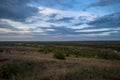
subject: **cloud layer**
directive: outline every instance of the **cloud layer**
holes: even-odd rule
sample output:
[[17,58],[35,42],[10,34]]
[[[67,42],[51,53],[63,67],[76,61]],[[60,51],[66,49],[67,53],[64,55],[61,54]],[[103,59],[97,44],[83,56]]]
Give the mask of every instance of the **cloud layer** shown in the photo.
[[88,6],[89,7],[95,7],[99,6],[100,7],[109,5],[120,4],[120,0],[100,0],[97,2],[93,3]]
[[[120,40],[120,12],[112,9],[110,10],[113,10],[111,14],[111,11],[106,14],[105,13],[104,11],[112,6],[112,8],[119,6],[120,2],[119,0],[92,0],[94,1],[87,0],[83,1],[79,0],[54,0],[56,1],[50,0],[13,0],[15,1],[7,0],[1,0],[0,3],[0,39],[1,41],[8,40],[23,40],[50,41],[58,41],[63,40],[61,41],[68,40]],[[101,7],[100,9],[102,10],[100,15],[96,12],[98,8],[96,7]],[[87,11],[82,10],[85,8],[89,8],[88,9]],[[90,9],[91,7],[95,9]]]

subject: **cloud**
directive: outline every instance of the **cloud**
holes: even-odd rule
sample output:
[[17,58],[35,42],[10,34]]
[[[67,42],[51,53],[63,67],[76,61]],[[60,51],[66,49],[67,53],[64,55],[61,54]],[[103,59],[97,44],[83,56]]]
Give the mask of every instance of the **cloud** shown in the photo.
[[1,0],[0,3],[0,18],[9,19],[20,21],[24,21],[24,19],[37,13],[38,11],[38,9],[37,8],[28,6],[27,3],[28,3],[32,0],[13,0],[15,1],[11,0]]
[[7,34],[5,35],[12,34],[24,34],[29,32],[29,27],[23,23],[21,22],[13,21],[9,19],[0,19],[0,34]]
[[23,29],[17,28],[15,28],[17,27],[9,24],[8,24],[7,20],[1,19],[0,20],[0,34],[7,33],[7,34],[13,32],[21,31]]
[[50,35],[48,36],[70,36],[68,37],[73,36],[73,37],[76,36],[81,36],[88,37],[86,36],[92,37],[107,36],[109,36],[115,34],[119,34],[120,28],[104,28],[94,29],[90,29],[90,26],[89,29],[86,29],[86,27],[82,27],[78,29],[76,28],[70,28],[63,26],[52,26],[49,28],[42,28],[45,32],[45,33]]
[[59,22],[70,22],[75,19],[73,18],[75,17],[63,17],[63,18],[56,20]]
[[76,0],[53,0],[55,1],[51,0],[35,0],[37,1],[33,1],[39,4],[37,5],[42,4],[42,6],[51,7],[52,7],[52,8],[57,6],[58,7],[62,9],[65,9],[72,8],[76,5],[70,3],[76,3]]
[[78,17],[78,18],[73,25],[74,26],[76,26],[83,25],[95,20],[96,16],[90,16],[92,17],[85,16],[82,16]]
[[93,33],[87,34],[88,35],[83,34],[84,36],[95,37],[99,37],[110,36],[114,34],[115,32],[115,34],[119,32],[115,31],[108,31],[106,32],[97,33]]
[[21,35],[25,34],[29,35],[27,34],[31,35],[36,34],[44,35],[45,33],[44,34],[44,30],[41,29],[42,25],[41,27],[37,27],[40,23],[38,25],[34,26],[34,24],[31,24],[29,25],[22,22],[15,21],[8,19],[0,19],[0,34],[7,34],[5,35],[10,34],[16,34],[20,35],[21,33]]
[[[73,17],[84,16],[91,17],[91,18],[95,16],[89,13],[90,12],[80,11],[74,11],[70,10],[72,11],[68,10],[63,10],[52,8],[45,7],[39,6],[38,9],[39,9],[39,13],[44,15],[48,15],[57,14],[58,19],[61,15],[63,17],[64,16],[69,17]],[[43,10],[41,10],[42,7]]]
[[73,29],[62,26],[57,26],[51,25],[51,27],[49,28],[41,28],[46,31],[47,34],[52,35],[63,35],[70,34],[74,34],[74,30]]
[[58,15],[56,14],[52,14],[48,16],[51,18],[54,18]]
[[93,7],[100,7],[110,5],[116,4],[120,4],[120,0],[100,0],[97,2],[93,3],[88,6],[88,8]]
[[49,18],[51,19],[47,20],[47,22],[56,23],[69,23],[73,21],[74,21],[74,17],[63,17],[59,19],[53,18]]
[[[40,7],[37,8],[41,11],[38,12],[41,13],[45,15],[54,14],[61,12],[61,10],[58,10],[50,8],[45,8],[40,6]],[[41,8],[43,8],[42,12],[41,9]]]
[[94,28],[114,28],[112,27],[117,28],[119,28],[120,26],[120,12],[116,13],[115,13],[108,15],[106,15],[101,17],[95,18],[97,19],[88,23],[88,24],[94,26]]
[[3,24],[2,22],[2,25],[0,21],[0,30],[3,31],[1,30],[6,31],[4,30],[8,31],[6,30],[11,31],[20,31],[20,29],[14,27],[6,24]]
[[5,39],[9,41],[11,39],[19,39],[17,40],[21,39],[19,40],[24,39],[22,40],[26,39],[30,39],[34,38],[34,36],[26,35],[10,35],[12,36],[8,35],[10,36],[6,35],[6,36],[1,35],[0,37],[1,39]]
[[[8,25],[9,28],[10,26],[20,30],[26,31],[24,30],[29,30],[29,26],[21,22],[8,19],[0,19],[0,23],[5,24],[3,25]],[[0,26],[3,27],[5,26]]]
[[[85,1],[75,0],[16,0],[12,1],[8,0],[1,0],[0,7],[0,40],[30,40],[72,40],[76,39],[77,40],[84,39],[88,40],[89,39],[99,39],[104,38],[104,39],[109,37],[110,39],[110,36],[116,39],[120,39],[119,35],[120,33],[120,12],[111,14],[109,15],[102,16],[103,14],[99,17],[97,16],[97,12],[93,16],[92,11],[83,11],[78,8],[81,8],[82,6],[82,10],[88,4],[96,1],[91,1],[85,0],[89,2],[85,3]],[[99,0],[99,1],[90,5],[89,7],[98,6],[102,6],[111,5],[111,3],[116,4],[117,0],[112,0],[114,1],[108,0]],[[83,2],[80,4],[73,4],[77,1],[78,2]],[[77,6],[77,8],[73,9],[72,8]]]
[[[49,27],[51,25],[59,26],[57,25],[62,26],[70,26],[74,24],[80,23],[84,21],[84,24],[85,22],[94,20],[95,17],[97,17],[93,15],[88,12],[80,11],[68,11],[56,9],[51,8],[47,8],[39,6],[38,8],[40,8],[39,14],[37,14],[37,15],[26,18],[26,22],[30,25],[30,24],[34,26]],[[40,10],[43,9],[42,11]],[[83,20],[87,20],[85,21]]]
[[93,26],[86,24],[81,23],[81,24],[78,25],[74,24],[70,27],[70,28],[78,30],[81,29],[90,29],[92,26],[93,28]]
[[84,29],[76,30],[76,32],[101,32],[114,31],[118,31],[116,32],[120,31],[120,28],[101,28],[97,29]]
[[[67,10],[69,11],[56,9],[51,8],[47,8],[39,6],[38,8],[43,9],[42,11],[40,10],[39,12],[41,15],[40,19],[41,17],[44,21],[52,23],[72,23],[76,22],[74,23],[79,22],[81,22],[84,23],[82,22],[86,23],[84,22],[95,20],[93,19],[97,16],[91,14],[91,13],[83,11],[71,11]],[[38,16],[37,18],[39,18]],[[32,17],[31,19],[33,19]],[[45,17],[42,17],[43,16]]]
[[73,8],[75,6],[72,4],[70,4],[75,2],[75,0],[65,0],[67,1],[56,0],[56,4],[57,2],[58,4],[68,8]]

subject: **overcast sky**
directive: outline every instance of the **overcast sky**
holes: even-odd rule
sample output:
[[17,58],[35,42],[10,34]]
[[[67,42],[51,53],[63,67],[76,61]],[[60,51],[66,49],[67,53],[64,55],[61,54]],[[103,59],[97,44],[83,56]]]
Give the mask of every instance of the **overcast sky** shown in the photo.
[[0,0],[0,41],[61,41],[90,40],[120,40],[120,0]]

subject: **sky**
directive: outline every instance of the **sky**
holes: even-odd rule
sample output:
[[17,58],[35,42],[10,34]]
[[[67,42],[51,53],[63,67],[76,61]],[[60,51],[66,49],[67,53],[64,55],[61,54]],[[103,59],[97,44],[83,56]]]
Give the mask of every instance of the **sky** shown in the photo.
[[0,0],[0,41],[81,41],[88,40],[86,41],[93,40],[120,40],[120,0]]

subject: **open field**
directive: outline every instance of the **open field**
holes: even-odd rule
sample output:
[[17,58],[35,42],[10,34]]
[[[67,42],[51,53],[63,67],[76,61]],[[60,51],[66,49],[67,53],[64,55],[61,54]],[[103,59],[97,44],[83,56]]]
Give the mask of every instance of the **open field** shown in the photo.
[[118,41],[108,41],[110,42],[104,41],[90,41],[88,42],[0,42],[0,80],[120,80],[120,42]]

